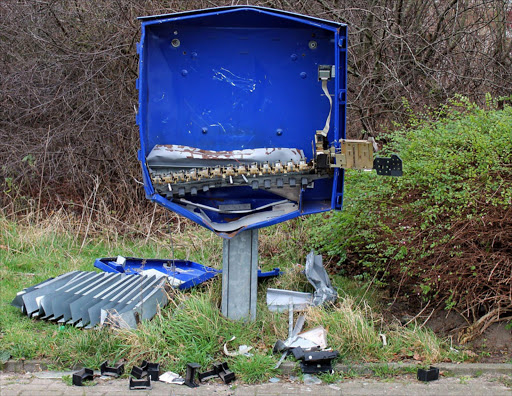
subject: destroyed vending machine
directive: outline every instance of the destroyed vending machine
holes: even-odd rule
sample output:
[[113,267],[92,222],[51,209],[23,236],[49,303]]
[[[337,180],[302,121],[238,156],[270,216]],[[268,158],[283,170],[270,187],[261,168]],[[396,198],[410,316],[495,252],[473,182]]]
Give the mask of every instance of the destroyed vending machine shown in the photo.
[[[137,115],[141,145],[138,157],[141,163],[146,195],[151,200],[211,230],[224,238],[224,278],[243,276],[252,284],[242,287],[255,297],[254,279],[240,274],[253,273],[257,260],[257,229],[305,215],[343,208],[343,168],[372,169],[374,165],[372,142],[346,140],[347,68],[347,28],[344,24],[278,10],[251,6],[234,6],[139,18],[142,25],[141,40],[137,47],[139,58],[139,107]],[[402,164],[395,158],[375,160],[378,172],[388,174],[399,172]],[[223,312],[232,317],[224,306],[230,295],[229,281],[224,289]],[[230,265],[232,261],[241,262],[235,271]]]

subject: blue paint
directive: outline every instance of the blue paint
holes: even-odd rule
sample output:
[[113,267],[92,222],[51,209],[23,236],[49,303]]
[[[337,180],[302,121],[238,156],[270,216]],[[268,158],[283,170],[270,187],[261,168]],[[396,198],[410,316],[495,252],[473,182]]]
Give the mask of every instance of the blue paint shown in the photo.
[[116,264],[116,258],[100,258],[95,260],[94,266],[99,269],[105,272],[112,272],[129,274],[134,275],[140,275],[142,270],[146,270],[153,269],[175,278],[182,282],[177,289],[186,290],[206,281],[214,277],[222,271],[186,260],[174,260],[175,270],[171,269],[171,264],[173,260],[167,259],[147,259],[128,257],[124,265]]
[[[155,193],[144,159],[156,144],[177,144],[215,151],[271,147],[285,147],[302,149],[308,160],[313,157],[312,144],[316,130],[322,129],[329,111],[329,103],[318,80],[318,65],[335,65],[336,77],[328,82],[328,88],[334,100],[328,141],[333,142],[345,137],[346,97],[346,26],[338,23],[262,7],[239,6],[201,10],[176,14],[141,18],[142,29],[141,42],[137,46],[139,54],[139,109],[137,117],[140,132],[141,148],[140,156],[146,196],[155,202],[209,228],[197,214]],[[260,228],[303,215],[341,208],[343,189],[343,173],[336,170],[333,178],[317,180],[314,188],[302,192],[298,210],[275,219],[249,225],[245,229]],[[276,195],[247,187],[234,189],[212,189],[193,198],[194,202],[217,206],[227,199],[231,203],[250,203],[255,207],[284,199]],[[212,221],[223,222],[229,221],[229,216],[208,212]],[[312,40],[316,45],[311,48]]]
[[[128,257],[124,265],[117,264],[116,258],[99,258],[95,260],[94,265],[97,268],[105,272],[109,272],[122,273],[130,275],[140,275],[143,270],[153,269],[163,273],[168,276],[171,276],[183,282],[177,288],[181,290],[186,290],[198,285],[222,273],[222,271],[193,262],[186,260],[158,259],[147,259]],[[258,274],[259,279],[281,276],[282,272],[278,267],[272,270],[264,272],[259,269]],[[174,271],[172,268],[171,263],[174,262]]]

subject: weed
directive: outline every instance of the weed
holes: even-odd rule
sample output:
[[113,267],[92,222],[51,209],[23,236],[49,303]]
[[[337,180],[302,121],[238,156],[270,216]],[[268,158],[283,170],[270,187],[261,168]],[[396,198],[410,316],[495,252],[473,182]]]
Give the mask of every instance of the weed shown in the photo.
[[498,378],[498,381],[508,388],[512,388],[512,377],[510,376],[502,376]]
[[[9,304],[17,291],[53,276],[72,270],[92,270],[94,258],[120,254],[142,257],[171,257],[166,239],[124,237],[119,235],[108,240],[101,236],[90,237],[85,244],[65,225],[65,220],[56,218],[55,221],[41,221],[38,227],[0,220],[3,244],[8,249],[0,249],[0,276],[2,283],[0,294],[0,327],[2,331],[2,348],[15,358],[35,358],[48,360],[56,367],[69,367],[76,364],[96,368],[106,359],[112,361],[125,360],[127,368],[145,359],[160,363],[163,370],[183,372],[187,362],[198,362],[203,370],[209,369],[214,361],[225,360],[242,381],[251,382],[264,381],[276,374],[273,368],[279,356],[270,355],[276,339],[286,339],[288,331],[288,314],[271,312],[266,308],[265,287],[291,288],[300,291],[313,291],[302,272],[304,248],[296,249],[297,255],[267,255],[262,261],[263,266],[279,266],[284,272],[283,276],[260,283],[256,322],[229,321],[220,314],[221,282],[217,279],[186,292],[173,291],[170,303],[151,321],[142,323],[134,330],[93,329],[89,331],[25,318]],[[306,312],[306,330],[321,325],[327,329],[329,346],[340,351],[343,361],[388,361],[407,353],[416,353],[433,361],[446,355],[446,346],[431,333],[416,327],[387,326],[375,305],[379,299],[378,292],[368,289],[367,284],[334,275],[333,282],[339,289],[340,298],[337,302],[323,308],[313,307]],[[194,227],[181,234],[174,253],[176,258],[186,258],[220,268],[220,245],[218,240],[207,236],[207,231]],[[231,350],[242,344],[253,346],[253,356],[226,357],[222,352],[224,343],[235,335],[235,340],[228,345]],[[287,229],[288,238],[266,240],[268,252],[272,251],[272,240],[279,246],[289,244],[292,237],[303,243],[299,224],[299,230]],[[379,337],[381,331],[387,334],[388,346],[384,347]],[[279,229],[271,227],[268,232],[271,237]],[[353,374],[344,373],[343,378]]]
[[62,380],[65,384],[69,386],[73,386],[72,380],[72,376],[70,375],[64,375],[62,378]]
[[330,384],[331,384],[343,381],[345,377],[345,373],[335,372],[333,373],[323,373],[317,374],[317,377],[321,379],[323,383]]
[[467,384],[470,379],[470,377],[468,376],[461,376],[459,379],[461,384]]
[[[71,375],[64,375],[62,378],[62,380],[65,384],[69,386],[73,386],[73,382],[72,377]],[[95,386],[96,384],[96,382],[91,380],[85,380],[87,381],[82,381],[82,386],[88,387]]]

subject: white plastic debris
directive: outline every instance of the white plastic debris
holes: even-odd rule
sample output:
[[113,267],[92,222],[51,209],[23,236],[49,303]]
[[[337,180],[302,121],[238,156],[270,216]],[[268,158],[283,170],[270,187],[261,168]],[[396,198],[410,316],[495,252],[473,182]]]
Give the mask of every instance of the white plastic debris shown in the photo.
[[149,276],[155,276],[158,278],[165,277],[166,275],[162,272],[152,268],[151,269],[143,270],[139,273],[142,275]]
[[383,346],[387,346],[387,339],[385,334],[381,333],[379,333],[379,337],[381,338]]
[[307,331],[299,334],[298,337],[309,341],[315,345],[320,347],[321,351],[322,350],[327,348],[327,331],[323,326],[319,326]]
[[184,384],[185,380],[178,374],[170,371],[159,376],[159,380],[170,384],[176,384],[180,385]]
[[237,351],[230,352],[227,348],[227,343],[232,341],[236,339],[234,335],[229,341],[224,344],[224,353],[228,356],[234,357],[235,356],[243,355],[249,357],[253,356],[253,354],[249,353],[249,351],[254,348],[252,346],[242,345],[239,346],[239,350]]

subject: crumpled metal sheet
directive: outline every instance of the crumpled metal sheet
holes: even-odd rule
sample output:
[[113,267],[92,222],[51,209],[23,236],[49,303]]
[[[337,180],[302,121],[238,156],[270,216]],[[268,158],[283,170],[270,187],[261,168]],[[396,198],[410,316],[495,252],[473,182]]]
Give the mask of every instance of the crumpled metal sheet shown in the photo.
[[30,317],[90,328],[100,323],[113,326],[127,328],[135,328],[140,320],[150,320],[158,311],[159,307],[165,306],[168,302],[167,290],[169,286],[165,277],[149,276],[134,276],[116,273],[102,273],[79,271],[73,271],[45,281],[31,287],[26,288],[17,294],[11,304],[19,308]]
[[147,166],[152,169],[169,168],[176,170],[209,167],[224,166],[236,163],[237,164],[249,165],[255,162],[260,163],[268,162],[273,163],[278,161],[285,162],[292,160],[295,164],[305,159],[304,151],[294,148],[261,148],[226,151],[219,151],[205,150],[188,146],[178,145],[156,145],[149,154],[146,159]]
[[308,280],[313,286],[315,289],[312,302],[313,306],[318,306],[326,302],[332,302],[336,300],[337,296],[337,292],[332,285],[323,265],[322,255],[315,255],[313,250],[307,255],[306,259],[305,274]]
[[288,311],[291,307],[293,311],[301,311],[307,309],[311,305],[312,297],[313,297],[311,293],[306,293],[288,290],[268,288],[266,298],[268,309],[271,311],[283,312]]

